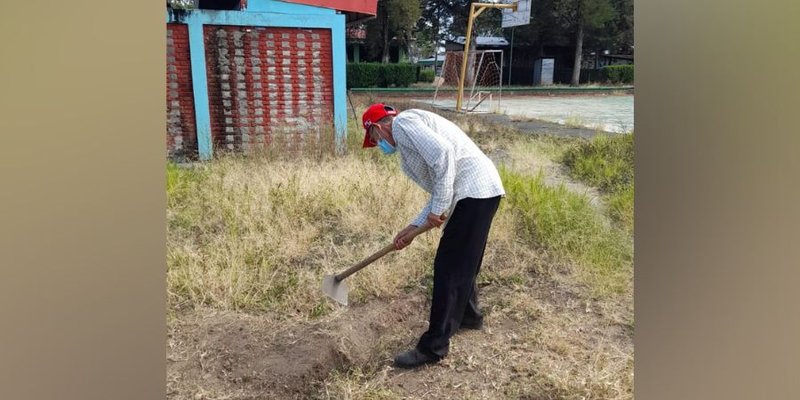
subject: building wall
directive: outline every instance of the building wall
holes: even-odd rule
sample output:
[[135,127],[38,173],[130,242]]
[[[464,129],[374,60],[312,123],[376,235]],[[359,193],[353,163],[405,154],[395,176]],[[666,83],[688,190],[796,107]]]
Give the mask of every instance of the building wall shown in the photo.
[[186,25],[176,24],[167,24],[167,62],[166,85],[167,91],[166,95],[167,117],[167,147],[170,158],[187,158],[192,159],[197,157],[197,140],[195,123],[194,106],[188,36],[188,30]]
[[307,142],[315,142],[323,129],[333,129],[333,98],[331,32],[325,29],[266,28],[206,25],[204,30],[212,142],[215,148],[232,151],[248,150],[278,145],[281,151],[300,151]]
[[338,150],[343,150],[347,132],[346,88],[345,16],[329,9],[270,0],[250,0],[246,10],[227,11],[207,10],[167,11],[167,144],[170,157],[209,159],[218,151],[244,151],[280,143],[288,151],[301,150],[312,140],[332,130]]

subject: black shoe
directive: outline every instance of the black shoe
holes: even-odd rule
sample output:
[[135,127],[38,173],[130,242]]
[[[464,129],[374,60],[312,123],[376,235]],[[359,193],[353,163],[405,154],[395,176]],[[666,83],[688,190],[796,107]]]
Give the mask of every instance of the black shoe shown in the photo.
[[483,319],[475,321],[462,321],[460,327],[460,329],[465,329],[478,330],[482,329],[483,325]]
[[402,368],[414,368],[426,364],[436,363],[440,360],[439,358],[427,355],[415,348],[397,355],[394,360],[395,366]]

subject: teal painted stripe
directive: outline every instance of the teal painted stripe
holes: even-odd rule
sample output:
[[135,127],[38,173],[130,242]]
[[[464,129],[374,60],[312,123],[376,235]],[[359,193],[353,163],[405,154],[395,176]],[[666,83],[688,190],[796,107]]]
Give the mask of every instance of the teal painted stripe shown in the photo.
[[191,62],[191,71],[192,77],[198,149],[200,160],[206,160],[211,159],[213,152],[207,82],[206,64],[204,46],[203,25],[196,20],[192,20],[188,24],[189,47]]
[[269,0],[249,0],[245,12],[266,12],[292,14],[336,14],[335,10],[331,9],[301,4]]
[[252,26],[275,27],[300,28],[325,28],[332,29],[340,18],[344,18],[343,15],[327,13],[321,14],[290,14],[257,12],[223,11],[194,10],[186,17],[186,22],[192,22],[196,20],[203,24],[210,25]]
[[331,36],[332,38],[333,85],[334,107],[334,123],[336,134],[337,151],[341,153],[344,151],[346,141],[347,131],[346,78],[346,55],[345,32],[345,15],[337,15],[338,18],[332,28]]

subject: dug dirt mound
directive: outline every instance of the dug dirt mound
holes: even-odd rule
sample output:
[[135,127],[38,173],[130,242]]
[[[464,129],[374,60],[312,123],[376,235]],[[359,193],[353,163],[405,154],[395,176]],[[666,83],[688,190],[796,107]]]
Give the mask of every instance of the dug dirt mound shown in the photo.
[[314,382],[323,379],[333,371],[379,361],[373,358],[383,349],[398,344],[391,339],[405,336],[412,330],[420,331],[424,326],[426,315],[425,297],[418,294],[406,298],[393,300],[374,300],[365,304],[342,308],[318,321],[287,325],[275,322],[269,318],[238,313],[207,310],[195,310],[170,326],[167,352],[168,398],[179,399],[230,398],[241,399],[272,398],[307,398]]

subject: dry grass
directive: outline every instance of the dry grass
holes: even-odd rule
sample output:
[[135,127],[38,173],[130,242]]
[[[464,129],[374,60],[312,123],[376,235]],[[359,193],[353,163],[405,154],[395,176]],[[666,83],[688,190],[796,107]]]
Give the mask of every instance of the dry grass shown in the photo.
[[[632,236],[604,221],[604,211],[589,205],[586,196],[545,182],[530,165],[550,165],[575,144],[568,140],[523,136],[509,128],[487,125],[475,117],[458,117],[454,120],[504,169],[503,175],[508,195],[495,218],[479,282],[484,310],[490,323],[484,331],[461,334],[453,339],[451,353],[440,365],[409,373],[397,372],[386,364],[394,351],[413,342],[419,332],[401,331],[380,338],[366,362],[335,370],[313,386],[313,398],[340,399],[448,398],[611,399],[633,398],[632,297]],[[428,197],[399,171],[399,159],[360,149],[361,134],[351,134],[344,155],[317,153],[287,157],[268,153],[244,157],[228,155],[193,168],[168,167],[167,282],[170,312],[177,321],[194,308],[228,310],[255,316],[267,326],[276,321],[294,326],[335,317],[333,304],[319,295],[321,276],[347,268],[388,243],[417,213]],[[351,303],[367,304],[376,299],[390,302],[429,292],[432,261],[439,235],[436,231],[421,236],[407,249],[389,255],[351,277]],[[623,197],[619,206],[611,205],[623,218],[633,219]],[[197,388],[194,393],[236,394],[223,388]],[[378,99],[356,98],[357,110]],[[348,109],[350,132],[361,132]],[[419,105],[401,101],[391,103],[401,109]],[[421,308],[419,318],[424,320],[427,311]]]
[[[274,161],[264,158],[246,158],[226,157],[185,172],[188,182],[171,190],[168,213],[168,283],[171,305],[199,304],[228,309],[276,311],[287,316],[314,316],[324,310],[327,303],[321,302],[314,290],[323,274],[345,269],[389,242],[398,229],[405,226],[416,214],[418,205],[424,202],[421,191],[414,189],[391,162],[377,163],[356,159]],[[431,258],[434,241],[423,236],[416,245],[403,252],[396,253],[352,278],[357,288],[352,297],[358,302],[370,296],[395,296],[402,287],[422,276],[425,265],[415,261]]]

